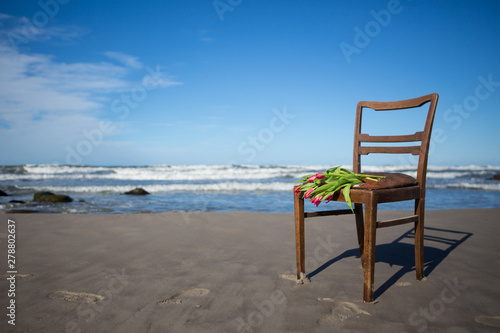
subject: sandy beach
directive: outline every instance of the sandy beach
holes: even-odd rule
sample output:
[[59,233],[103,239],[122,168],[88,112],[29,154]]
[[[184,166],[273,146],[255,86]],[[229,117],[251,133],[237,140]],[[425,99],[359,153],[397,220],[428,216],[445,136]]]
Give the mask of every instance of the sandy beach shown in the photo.
[[[353,216],[315,218],[306,221],[306,270],[311,280],[299,285],[295,280],[295,240],[292,214],[243,212],[82,215],[52,214],[2,214],[0,276],[1,309],[0,332],[343,332],[498,332],[500,328],[500,245],[498,241],[500,209],[426,211],[425,281],[416,281],[413,266],[412,236],[410,224],[377,230],[374,304],[362,303],[362,272],[357,245]],[[15,232],[15,274],[8,273],[7,253],[11,231]],[[379,218],[390,218],[402,212],[381,210]],[[8,309],[13,299],[16,308]]]

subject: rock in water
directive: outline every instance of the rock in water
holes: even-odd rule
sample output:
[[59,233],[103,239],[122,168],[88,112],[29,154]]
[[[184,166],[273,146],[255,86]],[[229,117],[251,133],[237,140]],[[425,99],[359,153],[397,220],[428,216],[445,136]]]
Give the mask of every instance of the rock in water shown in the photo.
[[32,202],[29,200],[10,200],[9,203],[13,203],[26,204]]
[[124,194],[131,195],[146,195],[150,194],[150,193],[141,188],[136,188],[132,190],[124,193]]
[[494,180],[500,180],[500,174],[496,174],[498,175],[494,175],[491,179]]
[[9,196],[7,193],[1,190],[0,191],[0,196]]
[[12,209],[14,210],[9,210],[4,213],[9,214],[25,214],[34,213],[38,213],[38,211],[37,210],[21,209]]
[[34,195],[33,201],[38,202],[50,202],[54,203],[65,202],[72,202],[73,200],[72,198],[66,195],[63,195],[55,194],[51,192],[36,192]]

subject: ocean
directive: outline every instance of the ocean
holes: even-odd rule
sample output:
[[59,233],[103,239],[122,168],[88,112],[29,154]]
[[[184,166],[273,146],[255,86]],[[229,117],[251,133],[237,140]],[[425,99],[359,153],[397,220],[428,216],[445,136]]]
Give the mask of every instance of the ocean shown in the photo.
[[[10,195],[0,197],[0,210],[25,209],[48,213],[90,213],[94,214],[117,213],[156,213],[169,211],[192,212],[235,211],[276,212],[293,212],[293,182],[304,175],[322,171],[334,166],[320,165],[303,166],[287,165],[164,165],[140,166],[81,166],[59,165],[19,165],[15,166],[0,166],[0,189]],[[472,166],[428,166],[426,209],[500,208],[500,181],[491,178],[500,173],[500,166]],[[69,203],[51,203],[19,202],[32,200],[34,192],[45,191],[69,195],[74,201]],[[391,171],[416,176],[416,166],[364,166],[363,173]],[[345,203],[321,203],[318,208],[308,203],[305,210],[312,211],[328,208],[347,207]],[[412,209],[412,202],[382,204],[378,209]],[[145,189],[151,195],[139,196],[123,195],[123,193],[138,187]]]

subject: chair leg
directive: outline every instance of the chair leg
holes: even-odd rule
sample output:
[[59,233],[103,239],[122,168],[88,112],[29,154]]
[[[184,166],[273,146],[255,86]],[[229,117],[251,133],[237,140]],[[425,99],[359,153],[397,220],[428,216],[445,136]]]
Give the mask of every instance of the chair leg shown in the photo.
[[305,273],[305,246],[304,223],[304,201],[302,193],[294,194],[294,210],[295,226],[296,248],[297,277],[297,279],[301,279],[301,273]]
[[363,281],[364,282],[363,289],[363,298],[364,302],[372,302],[374,299],[374,279],[375,257],[376,233],[377,211],[377,205],[375,195],[370,192],[370,200],[366,203],[365,212],[364,246],[363,263],[364,276]]
[[415,201],[415,215],[418,215],[418,220],[415,224],[414,230],[415,238],[415,262],[416,276],[417,280],[422,280],[424,277],[424,226],[425,204],[425,199],[421,198],[421,199]]
[[362,264],[363,264],[364,244],[364,228],[363,209],[363,205],[361,204],[354,204],[354,209],[356,224],[358,243],[359,248],[360,252],[360,256]]

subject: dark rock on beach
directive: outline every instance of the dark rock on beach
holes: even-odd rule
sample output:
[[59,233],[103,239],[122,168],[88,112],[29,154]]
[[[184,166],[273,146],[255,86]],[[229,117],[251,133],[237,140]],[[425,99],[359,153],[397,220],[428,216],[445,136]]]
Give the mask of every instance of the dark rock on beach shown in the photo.
[[7,214],[24,214],[37,213],[39,212],[35,210],[23,209],[13,209],[5,212]]
[[53,203],[66,202],[72,202],[73,200],[72,198],[66,195],[55,194],[51,192],[36,192],[34,195],[33,201],[38,202],[49,202]]
[[146,195],[150,194],[150,193],[141,188],[136,188],[132,190],[124,193],[124,194],[129,195]]
[[13,203],[26,204],[32,202],[29,200],[10,200],[9,203]]
[[1,190],[0,191],[0,196],[8,196],[10,195],[5,192]]

